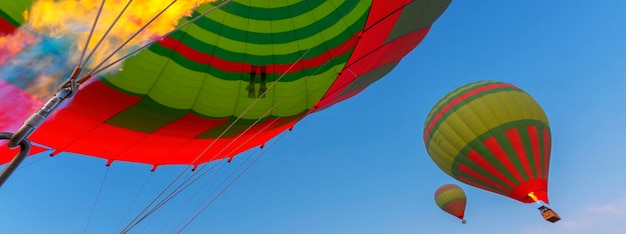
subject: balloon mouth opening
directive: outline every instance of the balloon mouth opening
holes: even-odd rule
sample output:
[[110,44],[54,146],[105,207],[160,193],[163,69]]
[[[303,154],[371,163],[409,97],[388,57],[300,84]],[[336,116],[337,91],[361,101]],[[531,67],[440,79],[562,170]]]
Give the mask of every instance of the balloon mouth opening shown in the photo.
[[507,196],[516,200],[520,201],[524,203],[534,203],[538,201],[545,202],[543,203],[549,204],[548,196],[547,191],[547,179],[540,178],[538,179],[533,179],[522,183],[513,189]]
[[543,204],[541,203],[549,204],[547,197],[547,192],[545,191],[532,191],[534,192],[529,192],[523,201],[525,203],[536,203]]

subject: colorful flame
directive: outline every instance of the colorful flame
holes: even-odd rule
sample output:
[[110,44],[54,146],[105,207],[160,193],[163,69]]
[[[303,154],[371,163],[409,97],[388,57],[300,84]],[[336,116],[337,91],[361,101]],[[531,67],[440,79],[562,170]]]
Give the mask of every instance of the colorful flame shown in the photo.
[[[145,25],[149,25],[131,40],[124,49],[113,56],[112,61],[126,54],[137,47],[149,42],[159,36],[167,33],[174,29],[180,18],[190,15],[193,9],[203,3],[211,2],[208,0],[133,0],[130,4],[94,53],[91,64],[97,64],[103,61],[119,46],[139,31]],[[79,51],[83,50],[96,16],[101,5],[102,0],[63,0],[59,1],[49,0],[41,0],[34,3],[30,12],[25,12],[24,16],[28,22],[26,26],[28,30],[53,38],[68,38],[75,43],[74,53],[72,53],[72,61],[78,61],[80,55]],[[125,0],[104,1],[103,9],[98,19],[98,23],[93,32],[93,37],[88,46],[88,52],[92,50],[114,22],[129,1]],[[154,21],[150,21],[161,12],[164,11]],[[174,2],[166,11],[162,10]],[[68,11],[58,10],[67,9]]]
[[[103,0],[39,0],[34,3],[29,11],[24,12],[25,23],[12,34],[0,37],[0,75],[1,81],[0,98],[5,106],[14,103],[26,103],[16,99],[31,98],[33,106],[15,108],[22,108],[24,113],[37,109],[42,101],[53,95],[57,87],[72,71],[78,64],[101,4]],[[87,46],[87,55],[102,40],[90,59],[82,69],[87,72],[101,63],[106,65],[151,42],[174,29],[182,17],[189,16],[197,5],[215,1],[213,0],[107,0],[104,4],[92,37]],[[148,26],[127,43],[125,47],[110,56],[120,46],[147,24]],[[121,69],[121,62],[104,72],[114,72]],[[2,119],[4,125],[14,127],[13,120]],[[24,95],[15,95],[16,90],[24,91]],[[24,120],[25,116],[16,116],[20,123]],[[112,24],[113,26],[107,36],[103,37]],[[122,9],[129,2],[128,8],[122,13]],[[122,14],[117,23],[113,24],[121,12]],[[150,21],[162,11],[154,21]],[[172,3],[168,10],[163,10]]]
[[10,58],[21,51],[30,44],[35,43],[36,39],[33,35],[26,32],[22,30],[16,30],[14,34],[9,36],[0,37],[0,64],[3,64]]

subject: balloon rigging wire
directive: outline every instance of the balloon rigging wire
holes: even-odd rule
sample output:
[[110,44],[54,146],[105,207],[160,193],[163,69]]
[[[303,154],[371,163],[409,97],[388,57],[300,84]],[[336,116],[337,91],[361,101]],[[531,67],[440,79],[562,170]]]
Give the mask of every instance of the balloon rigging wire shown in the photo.
[[278,142],[282,139],[282,137],[286,135],[284,132],[269,146],[268,150],[264,151],[260,154],[245,168],[229,183],[212,199],[199,211],[182,227],[181,228],[177,233],[180,233],[192,223],[201,214],[218,198],[235,182],[257,162],[263,156]]
[[[149,211],[135,222],[132,226],[128,226],[121,232],[123,233],[128,231],[145,219],[164,205],[185,189],[209,172],[219,164],[215,163],[209,168],[201,173],[194,173],[195,178],[194,177],[192,181],[192,176],[187,177],[183,182],[162,200],[158,203]],[[196,177],[195,175],[200,175]]]
[[[129,43],[138,35],[144,30],[153,22],[166,11],[176,2],[179,0],[174,0],[153,17],[145,24],[126,40],[118,47],[112,52],[101,62],[92,69],[96,71],[107,61],[123,48]],[[149,44],[153,44],[151,43],[146,43]],[[120,16],[122,15],[118,15],[118,17]]]
[[[193,183],[194,183],[203,176],[211,170],[214,166],[205,170],[205,169],[210,163],[201,165],[198,172],[187,176],[187,178],[176,187],[170,194],[144,215],[145,210],[149,208],[155,201],[159,199],[163,192],[167,191],[170,188],[165,188],[164,191],[149,204],[147,205],[145,209],[136,216],[129,224],[125,230],[126,232],[138,224],[146,218],[164,205],[175,196],[177,195]],[[253,136],[241,144],[230,153],[232,153],[238,149],[264,130],[280,118],[276,118],[269,124],[265,126],[261,129]],[[174,184],[184,173],[189,166],[170,183],[170,185]],[[192,182],[188,183],[188,181],[193,178],[195,179]],[[215,158],[219,153],[214,156]],[[139,216],[143,216],[140,219]],[[223,148],[224,150],[227,146]],[[185,187],[181,189],[184,185]],[[236,141],[237,137],[234,141]],[[222,150],[220,153],[224,151]],[[202,173],[199,172],[202,171]]]
[[[217,141],[223,137],[228,130],[233,127],[235,123],[239,121],[254,105],[259,102],[260,98],[264,96],[291,70],[313,49],[315,44],[323,40],[323,35],[321,35],[318,41],[309,48],[295,61],[291,65],[261,94],[243,111],[241,115],[236,118],[232,123],[201,152],[198,155],[177,177],[173,179],[167,187],[144,208],[135,218],[126,226],[128,227],[123,230],[128,231],[133,227],[146,217],[143,213],[166,191],[178,180],[182,177],[187,169],[196,163]],[[277,103],[264,114],[265,115],[273,110],[281,103],[289,97],[294,94],[298,87],[303,85],[302,83],[297,87],[292,89],[291,92],[286,95]],[[227,145],[230,146],[246,132],[250,130],[253,126],[261,120],[261,118],[259,118]],[[213,160],[228,147],[226,145],[220,152],[209,159],[209,161]],[[315,73],[319,72],[324,65],[329,64],[331,59],[329,59],[315,71]],[[343,14],[344,16],[357,6],[357,4]],[[353,43],[347,43],[342,47],[346,47]],[[138,217],[144,215],[141,220],[137,221]],[[225,2],[216,7],[216,8],[227,3]],[[201,171],[206,164],[200,167]],[[206,12],[201,15],[202,16],[208,14]],[[337,54],[332,57],[336,57],[339,55]],[[180,28],[185,27],[182,24]],[[356,44],[359,38],[354,38],[357,39]],[[136,222],[135,225],[131,223]],[[193,18],[197,19],[198,17]],[[214,8],[210,10],[216,9]],[[299,118],[305,117],[303,116]]]
[[[97,43],[91,51],[87,58],[84,62],[79,64],[80,67],[84,66],[99,47],[101,44],[111,31],[114,26],[115,26],[121,17],[126,11],[130,5],[133,0],[129,0],[119,13],[112,23],[109,26],[103,35],[102,35]],[[86,49],[87,51],[88,46],[89,38],[91,38],[91,34],[88,38],[87,43],[85,46],[85,50],[83,52],[83,56]],[[94,25],[91,30],[93,31],[96,27],[96,23],[94,21]],[[99,12],[102,11],[103,5],[99,10]],[[97,21],[99,14],[98,15],[95,20],[97,23]],[[102,4],[104,4],[104,0],[103,0]],[[105,59],[103,62],[106,61]],[[81,60],[82,62],[82,57]]]
[[83,60],[85,56],[89,44],[95,30],[96,26],[101,14],[104,7],[104,4],[106,0],[102,0],[100,6],[94,19],[94,21],[89,33],[86,42],[85,40],[85,45],[83,50],[82,50],[80,58],[78,64],[79,68],[83,66]]
[[[265,126],[261,129],[255,134],[242,143],[237,147],[230,152],[230,154],[232,154],[248,142],[257,135],[265,130],[267,127],[272,126],[272,124],[278,120],[280,118],[276,118],[269,124]],[[205,199],[204,199],[202,203],[206,202],[206,201],[210,195],[207,195]],[[250,158],[249,156],[242,164],[245,164]],[[208,165],[206,164],[204,164],[200,170],[203,170],[204,166]],[[223,185],[228,178],[225,178],[224,182],[222,182],[222,186]],[[242,166],[241,165],[236,169],[234,170],[240,170],[238,169]],[[194,174],[190,176],[194,176],[198,174]],[[212,195],[215,191],[212,193],[211,193]],[[196,193],[197,194],[199,191]],[[174,218],[173,216],[172,219]]]
[[[200,192],[204,190],[207,185],[208,185],[210,181],[211,183],[215,177],[224,167],[227,163],[222,163],[220,167],[213,173],[211,177],[206,180],[205,181],[201,187],[190,198],[182,205],[179,208],[170,218],[167,222],[166,221],[159,232],[160,233],[169,223],[173,221],[176,216],[183,211],[183,210],[194,198],[200,194]],[[255,153],[257,152],[259,151],[255,151]]]
[[91,221],[97,205],[103,189],[105,183],[109,173],[110,169],[109,167],[106,167],[105,174],[100,185],[97,193],[96,198],[94,202],[84,229],[83,233],[87,233],[87,232],[90,222]]
[[[138,52],[148,47],[162,39],[183,28],[212,12],[231,2],[233,0],[226,0],[218,5],[206,11],[201,14],[178,26],[169,32],[157,37],[151,41],[131,51],[125,55],[114,61],[108,64],[109,65],[103,65],[106,60],[99,64],[104,66],[99,68],[95,68],[90,71],[86,79],[90,77],[98,74],[103,71],[124,60],[132,56]],[[81,80],[80,83],[84,82],[84,80]]]
[[130,211],[135,204],[139,197],[143,192],[148,183],[151,179],[153,174],[151,172],[139,190],[136,194],[128,208],[120,220],[120,221],[114,230],[114,233],[117,233],[117,231],[121,226],[124,220],[130,212]]
[[[204,199],[198,204],[203,204],[208,203],[212,196],[214,198],[210,202],[211,203],[218,198],[217,197],[222,193],[218,193],[218,189],[226,184],[229,179],[233,178],[237,178],[241,176],[247,169],[245,169],[235,176],[235,173],[243,167],[253,156],[252,154],[251,156],[245,159],[236,169],[232,171],[230,175],[225,178],[224,179],[221,184],[215,187],[212,192],[204,196]],[[173,229],[178,229],[186,220],[190,220],[194,216],[193,214],[197,212],[201,213],[205,210],[200,208],[200,206],[197,206],[192,210],[181,220],[179,222]],[[246,166],[251,167],[260,157],[269,152],[271,147],[261,153],[261,155],[257,156],[255,160]],[[272,145],[272,146],[281,138],[286,134],[283,133]],[[227,187],[224,187],[223,190],[227,190]],[[161,228],[163,229],[166,227],[164,226]],[[235,181],[233,181],[229,184],[231,184]]]
[[[28,163],[21,164],[16,170],[24,169],[33,165],[47,158],[51,158],[50,157],[42,156],[36,159],[32,159],[35,160]],[[36,155],[32,155],[34,156],[30,156],[27,158],[31,158]]]
[[123,233],[124,233],[128,231],[129,230],[125,230],[130,226],[130,224],[136,221],[139,217],[144,212],[157,200],[172,186],[173,186],[176,181],[181,177],[185,174],[184,173],[180,173],[177,177],[172,180],[165,188],[163,188],[159,194],[134,218],[130,221],[128,225],[120,232]]
[[[143,227],[139,233],[143,233],[148,226],[155,220],[159,212],[161,207],[167,203],[168,201],[172,199],[189,186],[202,177],[197,177],[190,183],[186,184],[186,186],[178,191],[172,192],[165,198],[154,207],[135,224],[135,226],[138,225],[142,221],[149,218],[147,222]],[[211,170],[220,163],[217,162],[212,164],[211,168],[203,172],[203,175],[214,170]],[[220,167],[216,169],[214,175],[215,175],[226,165],[222,163]],[[205,184],[211,181],[212,177],[205,181]],[[179,210],[183,208],[182,205]],[[130,226],[129,230],[132,228]],[[190,177],[186,178],[189,179]]]

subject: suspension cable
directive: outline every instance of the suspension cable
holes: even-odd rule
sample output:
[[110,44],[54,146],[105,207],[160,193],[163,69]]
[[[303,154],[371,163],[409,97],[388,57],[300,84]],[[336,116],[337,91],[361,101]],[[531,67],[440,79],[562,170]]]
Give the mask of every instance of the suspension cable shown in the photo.
[[78,64],[79,67],[82,67],[83,60],[86,52],[88,50],[88,46],[95,30],[96,26],[102,12],[106,0],[102,0],[100,6],[94,19],[94,21],[89,33],[86,42],[85,40],[85,45],[81,53],[81,55]]
[[[84,66],[93,55],[98,48],[111,31],[128,8],[132,2],[134,0],[129,0],[114,20],[109,26],[105,32],[91,51],[84,63],[78,65],[80,66]],[[86,51],[87,47],[85,47]],[[103,0],[103,4],[104,2],[104,0]]]
[[213,173],[211,177],[206,180],[205,181],[201,187],[190,198],[182,205],[180,207],[170,218],[166,221],[158,232],[160,233],[168,224],[174,220],[174,219],[191,201],[203,191],[208,184],[214,180],[217,175],[224,167],[228,163],[222,163],[220,167]]
[[83,233],[87,233],[87,232],[90,222],[91,221],[97,205],[101,194],[103,190],[104,185],[108,176],[110,169],[108,166],[105,171],[105,174],[100,185],[97,193],[96,198],[93,205],[87,220]]
[[[128,232],[128,231],[141,222],[168,202],[185,189],[195,182],[204,175],[213,169],[218,164],[213,164],[212,166],[201,174],[195,173],[190,176],[184,181],[176,188],[162,200],[153,207],[153,208],[140,218],[136,220],[132,226],[128,226],[122,230],[122,233]],[[190,179],[196,176],[193,180]]]
[[269,146],[267,150],[266,150],[254,159],[251,164],[250,164],[242,171],[229,183],[212,199],[187,222],[183,225],[177,233],[180,233],[192,223],[201,214],[229,188],[235,182],[246,172],[263,156],[278,142],[282,139],[283,136],[285,136],[284,132],[280,136],[276,138],[276,141],[275,141]]
[[151,172],[148,177],[143,184],[133,199],[131,203],[126,211],[120,220],[120,221],[114,230],[114,233],[117,233],[117,231],[120,227],[122,224],[124,220],[130,212],[130,211],[135,204],[141,194],[144,190],[146,186],[152,177],[153,174]]
[[112,57],[124,47],[129,43],[138,35],[144,30],[153,22],[167,10],[176,2],[179,0],[172,0],[168,5],[153,17],[145,24],[138,30],[125,41],[117,48],[112,52],[100,63],[93,68],[93,70],[97,70],[108,60]]
[[180,25],[169,32],[157,37],[151,41],[131,51],[125,55],[116,60],[115,60],[107,65],[103,65],[101,68],[97,69],[95,68],[86,75],[79,79],[78,83],[82,84],[83,83],[90,78],[109,68],[118,63],[124,60],[140,51],[148,47],[162,39],[183,28],[203,17],[212,12],[219,9],[233,0],[226,0],[218,5],[206,11],[199,15]]

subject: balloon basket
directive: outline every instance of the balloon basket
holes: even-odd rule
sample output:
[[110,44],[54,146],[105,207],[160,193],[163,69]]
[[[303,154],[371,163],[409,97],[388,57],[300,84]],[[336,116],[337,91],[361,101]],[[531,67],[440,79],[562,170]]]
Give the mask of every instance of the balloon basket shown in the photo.
[[539,209],[544,219],[550,222],[554,223],[560,220],[561,219],[559,215],[551,209],[547,207],[543,206],[542,205]]

